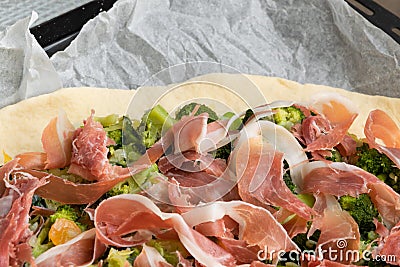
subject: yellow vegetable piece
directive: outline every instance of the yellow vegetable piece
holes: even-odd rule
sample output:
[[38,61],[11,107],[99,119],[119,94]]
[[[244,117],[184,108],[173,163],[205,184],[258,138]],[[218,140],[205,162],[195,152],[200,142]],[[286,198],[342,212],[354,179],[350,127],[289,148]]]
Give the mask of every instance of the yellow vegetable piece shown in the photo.
[[3,154],[4,163],[6,163],[12,160],[12,157],[9,155],[3,150],[2,152]]
[[51,227],[49,233],[49,239],[56,245],[64,244],[78,235],[82,232],[81,230],[75,222],[64,218],[57,218],[55,222]]

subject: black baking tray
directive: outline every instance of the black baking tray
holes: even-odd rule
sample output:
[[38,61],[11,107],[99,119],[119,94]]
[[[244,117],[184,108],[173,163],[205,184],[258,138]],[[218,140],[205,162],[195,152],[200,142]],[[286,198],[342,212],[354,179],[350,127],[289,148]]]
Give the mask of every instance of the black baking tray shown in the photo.
[[65,49],[78,34],[81,29],[86,22],[95,17],[101,12],[109,10],[117,0],[96,0],[88,3],[43,23],[30,29],[31,33],[34,35],[38,42],[44,49],[49,56],[53,55],[54,53]]
[[[65,49],[78,34],[85,23],[99,14],[100,12],[109,10],[117,0],[96,0],[98,1],[93,1],[50,20],[32,28],[30,30],[49,56],[53,55],[54,53]],[[372,0],[345,0],[348,4],[376,26],[380,28],[384,31],[400,44],[400,18],[395,15],[377,3]]]

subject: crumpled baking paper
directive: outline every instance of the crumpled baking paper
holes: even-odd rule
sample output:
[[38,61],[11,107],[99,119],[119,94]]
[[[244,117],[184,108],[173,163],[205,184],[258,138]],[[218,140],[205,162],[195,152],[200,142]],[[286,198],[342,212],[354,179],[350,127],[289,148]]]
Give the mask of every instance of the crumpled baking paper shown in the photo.
[[[303,0],[299,1],[287,0],[245,0],[241,1],[217,0],[204,1],[190,0],[151,0],[145,1],[119,0],[109,12],[104,12],[86,24],[78,36],[66,50],[57,53],[50,59],[64,87],[77,86],[89,86],[134,89],[145,83],[155,74],[173,65],[196,61],[209,61],[231,67],[241,73],[276,76],[304,83],[322,84],[364,93],[400,97],[400,70],[399,66],[400,46],[382,31],[374,26],[341,0]],[[39,74],[37,80],[31,79],[26,82],[30,89],[32,83],[37,84],[37,93],[43,93],[45,80]],[[19,92],[18,96],[25,97],[30,94],[20,94],[25,91],[19,88],[14,78],[13,86],[8,89],[9,94]],[[3,65],[10,64],[11,58],[3,58]],[[23,72],[18,69],[10,70],[12,74],[19,72],[20,77]],[[56,73],[49,72],[48,78],[57,78]],[[4,91],[2,79],[0,90]],[[51,88],[55,89],[59,87],[58,83]],[[48,61],[40,61],[47,66]],[[46,83],[46,91],[50,88]],[[31,61],[36,62],[35,57]]]
[[15,103],[23,99],[42,94],[51,92],[62,87],[61,81],[58,75],[48,57],[29,30],[29,28],[38,17],[37,13],[33,12],[31,17],[19,21],[0,34],[0,107]]

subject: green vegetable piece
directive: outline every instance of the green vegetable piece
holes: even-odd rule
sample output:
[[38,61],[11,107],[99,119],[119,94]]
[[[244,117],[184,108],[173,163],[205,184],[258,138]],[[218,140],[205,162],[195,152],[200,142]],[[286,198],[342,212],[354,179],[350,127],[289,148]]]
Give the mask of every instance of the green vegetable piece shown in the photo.
[[176,267],[179,262],[179,259],[177,254],[176,251],[179,251],[183,258],[190,256],[189,255],[189,254],[179,240],[154,240],[154,239],[147,242],[147,245],[153,247],[164,257],[166,261]]
[[302,250],[314,250],[316,247],[316,245],[320,236],[320,230],[316,230],[314,234],[309,238],[307,238],[307,233],[302,233],[297,235],[293,238],[292,239],[299,247]]
[[[146,152],[146,148],[143,140],[143,136],[139,132],[135,130],[130,119],[124,116],[123,120],[123,124],[122,133],[123,133],[122,140],[122,146],[125,153],[124,158],[125,156],[125,165],[126,167],[126,162],[131,163],[135,161]],[[124,166],[124,162],[120,162],[120,166]]]
[[122,144],[122,129],[118,129],[111,131],[107,132],[107,136],[113,140],[114,140],[117,146],[119,145],[120,147]]
[[50,228],[52,224],[48,218],[44,224],[42,228],[37,236],[32,236],[30,240],[29,239],[29,244],[32,248],[32,253],[33,257],[37,258],[40,255],[55,245],[52,242],[48,240],[48,235]]
[[291,191],[292,193],[296,193],[296,186],[293,182],[290,176],[289,172],[286,172],[285,174],[284,172],[283,179],[286,185]]
[[[233,121],[229,129],[230,130],[237,130],[242,128],[243,124],[242,125],[242,120],[239,118],[238,118],[234,121]],[[221,117],[222,120],[231,119],[234,115],[235,117],[235,113],[231,112],[227,112]]]
[[60,205],[59,207],[58,205],[56,212],[49,217],[52,224],[57,220],[55,219],[62,218],[67,219],[73,221],[80,227],[82,231],[86,231],[87,225],[81,223],[79,220],[81,217],[82,212],[77,208],[72,207],[69,205]]
[[53,223],[55,222],[57,218],[63,218],[71,220],[75,222],[79,217],[75,209],[73,208],[69,205],[63,205],[59,206],[54,214],[50,215],[50,219],[51,223]]
[[361,239],[365,241],[368,240],[370,235],[369,232],[375,232],[375,226],[373,222],[373,218],[378,218],[379,214],[377,210],[373,204],[368,194],[360,194],[358,198],[350,196],[343,196],[338,200],[343,210],[346,210],[352,216],[359,226],[360,233],[361,235]]
[[334,162],[342,162],[343,160],[342,161],[342,156],[340,154],[338,150],[334,149],[331,151],[332,155],[331,157],[327,157],[326,159]]
[[392,160],[385,155],[380,153],[375,149],[370,149],[367,143],[363,143],[363,145],[357,148],[357,154],[356,156],[358,159],[355,164],[357,166],[373,174],[390,186],[397,192],[400,193],[400,185],[399,181],[400,175],[400,171],[395,165]]
[[204,113],[208,113],[209,117],[208,119],[208,123],[218,120],[218,115],[209,107],[203,104],[194,103],[190,103],[182,107],[176,114],[175,118],[176,120],[180,120],[183,116],[187,116],[191,114],[194,109],[197,105],[200,105],[197,111],[194,115],[196,116],[201,114]]
[[118,250],[114,248],[111,248],[105,261],[108,267],[117,267],[126,266],[127,262],[131,265],[132,265],[135,258],[140,254],[140,250],[137,248],[129,248],[122,250]]
[[107,127],[112,125],[118,123],[119,117],[117,114],[112,114],[105,117],[94,117],[94,120],[101,123],[103,127]]
[[215,151],[215,158],[219,158],[227,160],[229,157],[233,149],[232,144],[233,143],[229,143],[219,148]]
[[150,147],[161,138],[162,133],[172,127],[175,122],[169,115],[167,111],[160,105],[157,105],[143,115],[139,128],[139,131],[142,136],[143,142],[146,148]]
[[135,194],[141,192],[143,188],[155,183],[156,182],[151,179],[156,176],[157,176],[158,170],[158,168],[156,164],[151,165],[148,169],[141,172],[116,185],[110,190],[108,191],[107,195],[111,197],[112,196],[114,196],[122,194]]
[[250,118],[251,117],[255,114],[254,113],[252,109],[248,109],[247,111],[246,109],[245,115],[242,121],[243,125],[246,124],[246,123]]
[[309,194],[299,194],[297,195],[296,195],[301,201],[310,207],[313,207],[315,202],[315,199],[313,195]]
[[289,107],[285,107],[274,109],[275,113],[276,112],[273,116],[273,121],[277,124],[282,126],[289,130],[297,123],[301,123],[305,116],[301,110],[295,107],[291,106]]

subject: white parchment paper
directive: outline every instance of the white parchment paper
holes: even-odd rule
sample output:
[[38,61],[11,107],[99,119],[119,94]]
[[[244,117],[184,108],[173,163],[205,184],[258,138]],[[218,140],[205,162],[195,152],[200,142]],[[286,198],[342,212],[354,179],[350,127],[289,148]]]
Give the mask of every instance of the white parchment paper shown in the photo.
[[52,64],[44,51],[37,42],[33,35],[29,33],[29,28],[37,18],[37,14],[33,12],[31,17],[19,21],[9,28],[4,32],[0,33],[0,107],[11,104],[23,99],[53,91],[62,87],[61,81]]
[[[35,84],[35,94],[59,88],[61,81],[64,87],[77,86],[90,86],[116,88],[135,89],[156,73],[175,64],[196,61],[211,61],[230,66],[242,73],[277,76],[305,83],[322,84],[365,93],[400,97],[400,46],[385,33],[368,22],[342,0],[244,0],[240,1],[218,0],[201,1],[195,0],[119,0],[109,12],[104,12],[86,24],[78,36],[65,51],[58,52],[50,60],[57,72],[48,71],[46,80],[40,75],[27,81],[28,88]],[[33,95],[31,90],[23,94],[17,79],[11,78],[7,93],[14,96],[12,101]],[[21,79],[25,74],[26,60],[18,59],[23,67],[8,71]],[[10,65],[11,56],[7,57],[0,53],[0,60],[4,66]],[[4,93],[5,77],[0,75],[0,90]],[[50,61],[41,59],[40,64],[47,66]],[[37,57],[30,60],[36,63]]]

